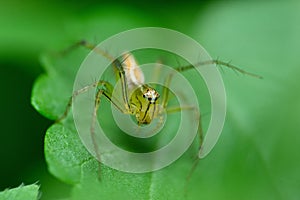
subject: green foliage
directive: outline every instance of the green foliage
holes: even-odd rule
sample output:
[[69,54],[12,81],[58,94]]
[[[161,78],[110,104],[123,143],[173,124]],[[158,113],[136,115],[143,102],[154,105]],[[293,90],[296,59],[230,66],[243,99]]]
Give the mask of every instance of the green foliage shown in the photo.
[[39,186],[35,184],[31,184],[33,185],[28,185],[26,186],[22,185],[16,188],[11,189],[7,189],[1,192],[0,193],[0,200],[38,200],[39,192]]
[[[63,124],[56,124],[48,128],[45,139],[45,153],[49,169],[54,176],[72,185],[73,189],[70,198],[75,199],[181,199],[185,197],[192,199],[299,199],[300,175],[299,171],[300,161],[298,154],[300,142],[298,121],[300,112],[299,102],[299,83],[298,79],[300,63],[298,57],[300,28],[296,25],[300,19],[299,12],[299,3],[295,2],[288,4],[281,2],[272,3],[264,2],[247,3],[237,2],[215,2],[202,13],[192,21],[180,26],[184,30],[189,29],[188,33],[202,43],[212,54],[227,58],[233,59],[234,63],[241,64],[243,68],[263,76],[265,80],[259,80],[244,76],[236,76],[226,72],[224,76],[228,98],[228,116],[223,134],[216,147],[210,155],[200,162],[189,182],[185,182],[192,164],[191,153],[194,149],[167,168],[156,172],[143,174],[130,174],[117,171],[101,165],[101,181],[98,180],[99,174],[98,164],[85,149],[81,143],[76,132],[71,118],[66,119]],[[46,72],[37,79],[32,94],[32,103],[39,112],[50,119],[56,119],[63,113],[68,100],[72,93],[72,85],[75,73],[85,55],[84,50],[80,49],[62,58],[58,57],[52,60],[47,56],[42,59]],[[112,18],[100,19],[95,15],[91,15],[82,23],[89,25],[84,28],[74,23],[71,29],[83,33],[86,39],[92,41],[95,33],[102,33],[108,35],[132,27],[136,27],[140,24],[127,15],[123,19],[128,19],[127,24],[119,28],[102,31],[109,23]],[[176,27],[177,22],[170,20],[170,27]],[[136,16],[145,16],[140,13]],[[175,8],[170,16],[175,13]]]
[[[162,170],[153,173],[137,174],[123,173],[101,165],[99,170],[99,164],[87,151],[80,140],[76,130],[70,113],[68,118],[62,123],[52,125],[47,131],[45,138],[45,154],[50,172],[62,181],[73,185],[72,199],[108,199],[106,198],[120,199],[125,196],[128,199],[164,199],[168,198],[177,199],[182,199],[186,194],[185,187],[187,183],[186,179],[189,173],[193,163],[190,154],[185,155],[174,164]],[[48,74],[41,75],[37,80],[34,87],[32,95],[32,103],[40,113],[52,119],[56,119],[64,112],[68,100],[72,93],[72,82],[81,59],[85,56],[88,51],[83,48],[78,48],[66,55],[54,57],[52,61],[53,56],[46,56],[42,59]],[[192,155],[196,155],[196,149],[191,149]],[[103,112],[99,111],[100,116],[107,116]],[[112,122],[106,122],[112,126]],[[99,182],[99,175],[101,180]]]

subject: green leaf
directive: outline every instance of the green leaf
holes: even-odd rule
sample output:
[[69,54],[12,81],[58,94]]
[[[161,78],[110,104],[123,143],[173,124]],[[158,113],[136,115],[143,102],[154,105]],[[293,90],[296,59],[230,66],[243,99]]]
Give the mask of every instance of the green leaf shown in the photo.
[[104,166],[101,169],[102,173],[101,180],[97,179],[97,164],[94,159],[84,164],[82,167],[83,178],[80,184],[76,185],[73,192],[73,199],[81,199],[85,197],[89,199],[123,199],[121,198],[130,199],[183,199],[186,195],[185,191],[186,177],[190,169],[190,166],[183,163],[189,163],[187,159],[183,160],[181,159],[174,164],[162,170],[153,173],[139,174],[132,174],[120,172]]
[[[207,159],[210,159],[215,156],[215,163],[214,174],[208,169],[204,170],[206,175],[198,182],[202,189],[202,198],[208,199],[298,199],[300,194],[299,190],[300,176],[299,170],[300,164],[300,158],[297,152],[300,144],[299,113],[300,88],[299,79],[300,70],[299,51],[300,41],[298,37],[300,30],[299,26],[294,25],[300,18],[299,10],[300,6],[299,1],[293,1],[255,2],[215,2],[199,17],[195,26],[193,35],[208,49],[210,53],[221,58],[231,60],[249,71],[262,75],[264,79],[258,80],[243,76],[231,76],[230,72],[225,71],[224,78],[227,94],[228,109],[227,120],[223,133],[213,152]],[[209,188],[213,188],[217,192],[211,193]],[[206,182],[201,184],[203,178]],[[207,164],[206,160],[202,162]]]
[[[299,190],[300,176],[299,169],[300,165],[299,152],[300,139],[298,122],[300,110],[299,103],[300,98],[299,91],[299,43],[300,27],[295,25],[300,21],[299,11],[299,2],[285,2],[277,1],[272,3],[266,2],[214,2],[205,9],[191,25],[191,35],[203,44],[215,58],[219,55],[222,59],[229,60],[246,70],[264,76],[263,80],[232,74],[225,69],[224,78],[227,93],[228,115],[222,136],[213,151],[204,159],[200,161],[198,166],[187,183],[186,179],[193,162],[189,155],[193,153],[193,149],[188,153],[170,166],[156,172],[143,174],[130,174],[117,171],[101,164],[100,171],[97,161],[91,157],[79,140],[71,118],[67,119],[63,124],[56,124],[48,129],[45,141],[45,152],[50,172],[60,179],[73,185],[72,199],[105,199],[110,198],[121,199],[200,199],[298,199],[300,195]],[[42,76],[36,81],[32,96],[33,105],[41,113],[51,119],[55,119],[63,113],[68,100],[72,93],[72,80],[81,60],[85,55],[76,50],[65,57],[53,59],[43,58],[47,74]],[[94,28],[91,22],[87,35],[91,35],[101,29]],[[110,126],[109,117],[106,112],[104,116],[98,116]],[[173,9],[172,15],[177,12]]]
[[16,188],[11,189],[7,189],[1,192],[0,193],[0,200],[37,200],[39,196],[39,186],[35,184],[31,184],[33,185],[28,185],[26,186],[22,185]]
[[49,171],[57,177],[67,183],[73,184],[79,182],[81,173],[81,165],[85,162],[91,159],[91,156],[84,147],[79,139],[78,135],[76,133],[75,128],[71,131],[66,127],[59,124],[55,124],[48,129],[45,138],[45,153],[46,159],[49,165]]
[[[75,128],[70,112],[68,118],[62,123],[52,125],[47,131],[45,138],[45,155],[49,170],[54,176],[67,183],[74,185],[72,195],[72,199],[101,199],[113,198],[117,199],[125,196],[131,199],[164,199],[168,198],[177,199],[182,199],[185,194],[186,179],[194,161],[188,154],[177,161],[178,164],[170,166],[158,172],[142,174],[133,174],[121,172],[102,165],[99,170],[98,163],[89,153],[85,148],[79,138]],[[72,85],[78,68],[89,51],[82,47],[79,47],[63,55],[56,53],[41,56],[41,61],[47,73],[40,76],[35,82],[32,93],[32,105],[43,115],[54,120],[61,116],[65,110],[69,99],[72,94]],[[102,113],[99,117],[109,128],[112,124],[106,114]],[[117,137],[111,136],[118,141],[122,141],[123,137]],[[108,103],[103,102],[103,107],[107,107]],[[191,149],[194,156],[196,153],[195,149]],[[97,32],[95,28],[91,33]],[[84,38],[88,40],[93,41],[92,39]],[[138,141],[133,140],[138,145]],[[99,171],[101,180],[99,181]]]
[[[185,156],[180,159],[174,164],[162,170],[153,173],[137,174],[126,173],[115,170],[105,166],[101,165],[99,170],[99,163],[89,155],[83,147],[78,137],[61,125],[54,125],[47,132],[45,143],[46,144],[45,151],[50,171],[59,178],[75,185],[72,195],[72,199],[107,199],[105,198],[119,199],[125,196],[127,199],[135,199],[139,198],[144,199],[164,199],[168,198],[175,199],[182,199],[186,195],[185,190],[187,176],[191,168],[192,163],[190,158]],[[99,172],[101,172],[100,179],[99,178]]]
[[[72,199],[80,199],[87,198],[92,199],[109,198],[109,197],[117,199],[125,196],[131,199],[135,199],[139,198],[146,199],[164,199],[168,198],[175,199],[182,199],[186,195],[185,191],[186,179],[192,167],[193,163],[192,155],[195,156],[197,152],[197,148],[190,148],[190,153],[185,155],[174,164],[162,170],[156,172],[141,174],[133,174],[121,172],[102,165],[98,168],[99,164],[86,150],[78,136],[70,113],[68,118],[62,123],[52,125],[47,131],[45,138],[45,155],[49,170],[54,176],[67,183],[74,185]],[[66,56],[59,57],[53,60],[51,56],[43,58],[44,64],[49,74],[42,75],[35,83],[32,95],[32,103],[40,113],[52,119],[56,119],[63,113],[66,108],[67,102],[72,93],[72,83],[74,79],[75,73],[79,65],[77,60],[68,59],[75,55],[80,58],[84,56],[88,51],[78,48],[71,52]],[[100,110],[99,118],[106,126],[111,128],[112,138],[119,142],[126,143],[126,138],[123,142],[121,136],[117,137],[119,133],[114,134],[114,127],[112,121],[109,117],[109,113],[104,111]],[[143,149],[143,145],[139,144],[139,140],[131,139],[129,143],[124,146],[130,148],[130,142],[135,147]],[[103,102],[102,107],[108,107],[108,102]],[[64,69],[65,66],[76,66],[72,68]],[[101,181],[97,180],[100,172]],[[170,137],[167,133],[166,137]]]

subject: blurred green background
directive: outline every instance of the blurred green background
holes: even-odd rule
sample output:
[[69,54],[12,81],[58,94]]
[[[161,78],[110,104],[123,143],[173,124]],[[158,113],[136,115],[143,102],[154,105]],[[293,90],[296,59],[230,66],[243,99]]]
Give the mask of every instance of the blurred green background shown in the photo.
[[[300,1],[197,1],[193,2],[177,1],[162,3],[157,1],[124,3],[125,2],[104,3],[89,1],[14,1],[7,2],[2,0],[0,4],[0,77],[1,89],[0,108],[1,112],[0,153],[1,160],[0,171],[0,190],[17,186],[23,183],[27,184],[40,182],[44,199],[67,195],[69,187],[58,181],[48,174],[43,152],[43,139],[46,130],[52,122],[46,119],[36,112],[30,104],[31,89],[35,79],[44,71],[39,62],[39,55],[44,52],[59,50],[80,39],[91,38],[100,41],[118,32],[136,27],[157,26],[174,29],[191,36],[203,45],[212,57],[229,60],[247,70],[263,76],[263,81],[243,76],[238,76],[226,70],[223,74],[228,98],[228,115],[223,134],[209,159],[209,163],[211,171],[207,172],[210,179],[200,181],[206,187],[201,190],[204,199],[244,199],[266,199],[300,199],[300,130],[299,126],[300,112],[300,86],[299,82],[300,68]],[[198,189],[196,184],[193,189]]]

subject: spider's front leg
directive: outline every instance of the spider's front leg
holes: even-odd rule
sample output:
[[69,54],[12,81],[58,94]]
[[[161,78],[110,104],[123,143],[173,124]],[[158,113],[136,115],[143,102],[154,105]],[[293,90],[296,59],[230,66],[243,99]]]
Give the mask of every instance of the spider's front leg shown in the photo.
[[[120,60],[115,58],[104,50],[98,48],[97,46],[90,43],[84,40],[82,40],[75,44],[74,46],[82,46],[93,51],[101,56],[105,57],[107,59],[112,62],[112,65],[115,70],[116,74],[117,72],[117,77],[120,79],[122,88],[122,94],[123,100],[125,104],[126,110],[130,110],[130,106],[128,98],[128,88],[126,78],[125,71],[123,67],[123,63],[127,58],[124,58],[125,60]],[[75,47],[70,47],[73,48]]]
[[117,75],[116,79],[120,79],[122,88],[122,94],[123,100],[125,104],[126,110],[130,110],[130,106],[128,98],[128,87],[126,83],[126,77],[125,72],[123,66],[123,62],[127,59],[125,58],[124,57],[125,60],[120,60],[114,57],[104,50],[103,50],[99,48],[95,45],[86,41],[87,40],[81,40],[68,48],[64,51],[62,52],[62,56],[63,55],[76,48],[80,46],[81,46],[94,52],[100,56],[102,56],[108,60],[111,61],[112,65],[115,70],[115,72]]
[[93,147],[95,151],[95,155],[97,159],[99,162],[99,168],[98,172],[99,176],[98,178],[101,179],[100,173],[101,171],[101,165],[100,167],[101,157],[100,152],[97,140],[95,128],[97,120],[98,112],[101,103],[101,99],[103,96],[117,108],[120,112],[125,113],[129,113],[130,111],[125,107],[124,109],[121,105],[120,107],[120,103],[115,99],[113,99],[112,94],[113,90],[111,89],[113,88],[112,85],[107,82],[104,83],[109,84],[106,87],[98,89],[95,96],[94,109],[93,107],[92,119],[90,127],[91,140],[92,140]]
[[[130,109],[129,111],[126,107],[124,109],[117,100],[112,98],[112,90],[110,89],[106,89],[100,88],[102,89],[98,89],[95,96],[95,100],[93,112],[92,121],[90,129],[91,135],[94,143],[95,139],[95,126],[97,119],[97,115],[100,105],[101,101],[101,97],[103,96],[110,102],[122,113],[130,113]],[[111,84],[109,88],[113,88],[111,86]]]
[[68,115],[68,112],[69,114],[71,108],[74,101],[77,96],[82,94],[88,91],[93,88],[97,87],[101,87],[107,85],[105,86],[110,86],[111,84],[105,81],[97,81],[93,83],[75,91],[69,99],[68,103],[64,112],[56,121],[56,123],[58,123],[65,119]]

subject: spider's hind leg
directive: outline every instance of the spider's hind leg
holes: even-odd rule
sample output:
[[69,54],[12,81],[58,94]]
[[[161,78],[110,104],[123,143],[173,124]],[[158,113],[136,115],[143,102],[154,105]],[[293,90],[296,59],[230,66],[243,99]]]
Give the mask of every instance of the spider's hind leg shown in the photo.
[[[164,85],[163,94],[162,105],[166,110],[166,111],[168,114],[182,111],[183,110],[198,110],[193,106],[188,106],[190,105],[184,106],[166,107],[168,106],[169,96],[170,90],[168,89],[170,85],[174,74],[171,73],[166,77]],[[188,175],[187,176],[187,180],[188,182],[190,178],[197,166],[200,159],[199,159],[198,155],[202,148],[204,139],[202,123],[201,122],[201,114],[197,112],[196,114],[197,116],[196,117],[198,121],[198,128],[197,132],[198,138],[198,152],[194,157],[194,162]],[[185,70],[189,68],[183,68]],[[176,70],[179,71],[180,73],[180,70]]]
[[[194,162],[190,170],[188,175],[187,176],[187,181],[189,180],[197,166],[200,159],[198,156],[203,146],[204,137],[202,123],[201,118],[201,114],[199,113],[197,113],[198,127],[197,133],[198,137],[198,153],[195,155],[193,157]],[[183,110],[192,110],[190,111],[196,110],[194,106],[183,106],[181,107],[171,107],[167,109],[167,113],[172,113],[179,112]]]

